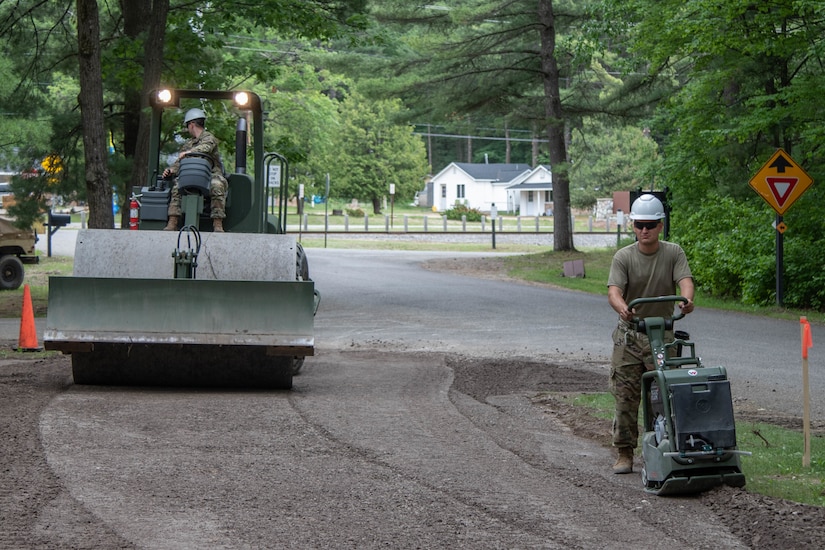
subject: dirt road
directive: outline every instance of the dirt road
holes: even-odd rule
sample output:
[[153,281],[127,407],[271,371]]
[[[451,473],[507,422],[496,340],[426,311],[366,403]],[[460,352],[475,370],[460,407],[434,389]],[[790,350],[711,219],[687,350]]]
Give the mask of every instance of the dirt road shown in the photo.
[[[605,361],[588,352],[537,355],[528,330],[488,329],[485,314],[461,326],[475,328],[471,338],[454,337],[447,346],[434,345],[435,336],[456,327],[448,312],[461,310],[464,298],[440,276],[437,281],[453,299],[434,325],[432,301],[448,298],[427,296],[428,285],[401,287],[414,297],[402,305],[394,287],[369,297],[349,289],[348,278],[375,286],[376,272],[342,268],[338,256],[326,262],[323,278],[327,289],[316,326],[320,344],[290,392],[85,387],[73,385],[67,358],[0,360],[0,547],[5,548],[592,548],[825,548],[824,510],[757,496],[742,490],[717,490],[695,497],[657,498],[642,492],[639,474],[616,476],[609,471],[614,457],[608,442],[609,422],[574,411],[552,392],[605,390]],[[385,269],[394,280],[408,284],[411,265],[393,260]],[[383,316],[377,310],[388,303],[396,316]],[[508,305],[498,295],[497,309]]]
[[573,414],[561,401],[535,399],[538,392],[601,390],[606,380],[593,366],[376,350],[376,349],[322,350],[296,382],[294,392],[239,392],[73,387],[66,359],[0,363],[3,463],[0,478],[0,546],[7,548],[381,548],[625,548],[630,547],[737,548],[808,548],[825,546],[825,514],[820,510],[728,489],[688,498],[655,498],[642,493],[638,474],[617,477],[609,473],[613,453],[604,445],[608,422]]

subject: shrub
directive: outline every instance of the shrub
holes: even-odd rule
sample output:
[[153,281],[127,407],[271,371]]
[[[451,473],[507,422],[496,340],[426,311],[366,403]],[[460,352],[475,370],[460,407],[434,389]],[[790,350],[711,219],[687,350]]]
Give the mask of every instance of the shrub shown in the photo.
[[775,296],[775,289],[773,284],[775,260],[773,232],[769,222],[770,217],[761,204],[734,201],[730,198],[720,198],[715,201],[708,201],[684,220],[674,224],[674,240],[682,245],[688,257],[696,286],[702,290],[716,296],[738,299],[747,304],[768,305]]
[[483,214],[480,210],[463,205],[455,205],[454,207],[446,211],[445,214],[449,220],[453,220],[460,221],[466,214],[466,220],[472,222],[480,222]]
[[[706,200],[686,218],[674,211],[673,240],[682,244],[688,257],[697,288],[716,296],[738,300],[747,305],[776,305],[776,234],[771,224],[775,217],[774,213],[756,197],[742,202],[726,197]],[[784,234],[783,275],[783,305],[790,308],[825,310],[825,236],[822,236],[820,208],[821,198],[812,193],[807,201],[801,201],[784,219],[789,229]]]

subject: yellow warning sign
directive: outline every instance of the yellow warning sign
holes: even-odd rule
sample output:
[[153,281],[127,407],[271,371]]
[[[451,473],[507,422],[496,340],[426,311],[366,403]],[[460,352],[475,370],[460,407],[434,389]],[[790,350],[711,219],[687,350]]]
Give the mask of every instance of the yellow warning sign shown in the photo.
[[781,216],[813,183],[812,179],[781,147],[763,166],[749,182],[748,184]]

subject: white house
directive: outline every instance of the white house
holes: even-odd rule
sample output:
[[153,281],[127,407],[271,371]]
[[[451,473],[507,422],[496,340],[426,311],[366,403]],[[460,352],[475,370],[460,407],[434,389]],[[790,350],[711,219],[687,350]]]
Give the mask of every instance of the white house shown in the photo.
[[553,189],[551,167],[540,165],[531,171],[516,178],[507,189],[511,195],[511,199],[522,216],[531,216],[552,215],[553,209],[553,198],[552,193]]
[[530,166],[525,164],[485,163],[481,164],[452,162],[433,177],[428,184],[428,196],[429,204],[439,211],[445,211],[458,203],[484,211],[489,211],[494,202],[499,211],[512,211],[517,205],[513,203],[514,194],[508,193],[507,188],[516,182],[518,178],[525,176],[531,172]]

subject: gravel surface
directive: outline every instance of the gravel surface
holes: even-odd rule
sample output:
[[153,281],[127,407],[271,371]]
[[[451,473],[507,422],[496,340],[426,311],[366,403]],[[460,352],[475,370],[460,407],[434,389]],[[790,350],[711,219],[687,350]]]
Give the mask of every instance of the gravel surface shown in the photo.
[[[0,547],[13,549],[190,548],[825,548],[825,513],[822,509],[753,494],[744,489],[717,489],[698,496],[658,498],[643,493],[638,473],[620,477],[610,474],[609,421],[580,413],[561,399],[559,391],[605,391],[606,365],[573,357],[533,358],[410,349],[396,340],[376,339],[320,348],[289,392],[259,392],[87,387],[73,385],[67,357],[0,359]],[[504,278],[480,260],[426,267],[461,272],[466,275]]]
[[[687,548],[825,548],[825,514],[823,510],[732,489],[718,489],[697,497],[655,498],[642,493],[638,475],[610,476],[609,421],[581,415],[551,394],[556,391],[601,391],[606,383],[603,370],[587,365],[542,363],[449,355],[395,354],[360,348],[345,352],[325,351],[296,381],[296,390],[282,395],[73,387],[67,359],[3,361],[0,365],[0,406],[4,464],[0,476],[0,548],[380,548],[514,548],[652,547],[658,543]],[[268,417],[286,434],[268,443],[259,430]],[[401,377],[395,362],[413,367],[409,378]],[[451,406],[445,407],[437,388],[445,387]],[[490,478],[478,478],[478,462]]]

